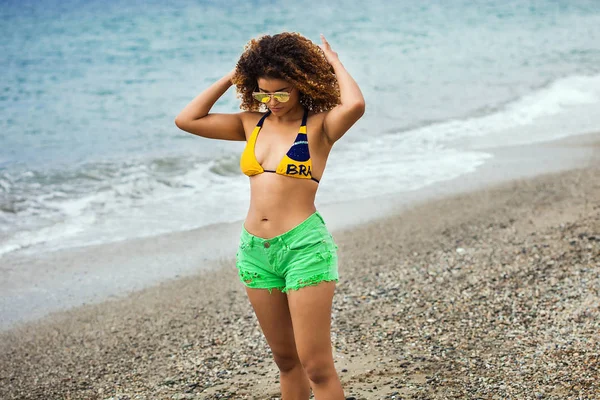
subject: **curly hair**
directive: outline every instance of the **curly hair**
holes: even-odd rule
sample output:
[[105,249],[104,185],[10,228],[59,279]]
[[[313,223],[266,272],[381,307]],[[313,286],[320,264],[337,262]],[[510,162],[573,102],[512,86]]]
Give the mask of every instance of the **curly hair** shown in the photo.
[[316,112],[326,111],[340,103],[340,95],[338,82],[332,67],[326,59],[321,48],[300,34],[293,32],[286,32],[273,35],[265,35],[249,41],[245,46],[244,51],[236,65],[236,69],[232,82],[236,85],[237,95],[241,100],[240,108],[247,111],[259,111],[263,105],[252,97],[252,92],[256,90],[258,78],[282,79],[294,85],[300,91],[299,101],[306,109]]

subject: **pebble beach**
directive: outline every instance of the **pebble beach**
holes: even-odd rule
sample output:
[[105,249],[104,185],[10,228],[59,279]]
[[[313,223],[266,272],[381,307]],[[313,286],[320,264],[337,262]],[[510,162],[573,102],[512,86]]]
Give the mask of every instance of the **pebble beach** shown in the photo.
[[[339,276],[332,307],[331,345],[336,366],[347,400],[420,399],[600,400],[600,28],[600,1],[469,1],[271,2],[178,0],[173,2],[50,1],[4,1],[0,7],[2,43],[0,106],[0,400],[281,400],[279,374],[235,266],[235,253],[251,196],[248,178],[239,169],[244,142],[203,138],[181,130],[172,122],[189,101],[233,69],[252,39],[283,32],[297,32],[318,45],[322,33],[362,91],[367,110],[331,151],[315,203],[339,247]],[[211,114],[242,111],[233,86],[211,107]]]
[[[334,234],[340,253],[340,281],[332,304],[332,343],[337,370],[349,399],[600,399],[600,162],[596,156],[587,167],[513,181],[415,205],[400,213]],[[231,260],[223,260],[219,267],[192,277],[170,280],[122,298],[54,313],[40,320],[19,325],[0,334],[0,399],[279,399],[278,372]]]

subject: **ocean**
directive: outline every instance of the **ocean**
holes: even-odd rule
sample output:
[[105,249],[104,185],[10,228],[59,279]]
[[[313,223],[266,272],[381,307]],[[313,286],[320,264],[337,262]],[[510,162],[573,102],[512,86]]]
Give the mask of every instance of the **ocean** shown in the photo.
[[[34,253],[140,237],[242,220],[247,210],[249,197],[248,178],[239,171],[239,156],[245,144],[205,139],[179,130],[174,124],[175,115],[198,93],[233,68],[248,39],[262,35],[296,30],[317,43],[322,32],[362,89],[368,106],[365,115],[334,147],[317,194],[317,206],[411,191],[471,173],[491,159],[488,148],[543,141],[600,129],[600,2],[596,1],[410,1],[227,1],[200,1],[50,0],[28,1],[5,0],[0,3],[0,71],[0,256],[15,252]],[[233,88],[214,106],[213,112],[236,112],[240,107]]]

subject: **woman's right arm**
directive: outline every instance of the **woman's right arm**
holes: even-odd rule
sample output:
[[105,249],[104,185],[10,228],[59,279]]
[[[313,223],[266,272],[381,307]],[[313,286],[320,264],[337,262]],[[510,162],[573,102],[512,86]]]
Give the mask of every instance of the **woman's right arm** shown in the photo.
[[210,110],[215,103],[227,90],[232,85],[231,80],[235,72],[232,71],[214,83],[195,98],[183,109],[175,119],[175,124],[181,129],[196,135],[212,139],[235,140],[242,141],[246,140],[244,129],[241,115],[244,113],[222,114],[215,113],[209,114]]

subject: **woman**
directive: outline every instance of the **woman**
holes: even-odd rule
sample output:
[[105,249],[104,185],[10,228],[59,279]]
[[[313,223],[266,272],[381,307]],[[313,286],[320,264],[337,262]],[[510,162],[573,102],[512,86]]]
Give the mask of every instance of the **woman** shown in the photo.
[[[336,246],[314,204],[316,192],[332,146],[364,113],[365,103],[360,89],[323,36],[319,46],[297,33],[283,33],[250,40],[234,70],[213,84],[189,103],[176,118],[175,123],[180,129],[206,138],[247,141],[240,163],[242,171],[250,177],[251,195],[250,207],[242,229],[236,264],[240,277],[280,372],[282,399],[309,399],[311,386],[316,399],[344,399],[344,394],[333,361],[330,333],[332,299],[338,276]],[[232,84],[236,85],[243,112],[231,114],[209,113],[210,109]]]

